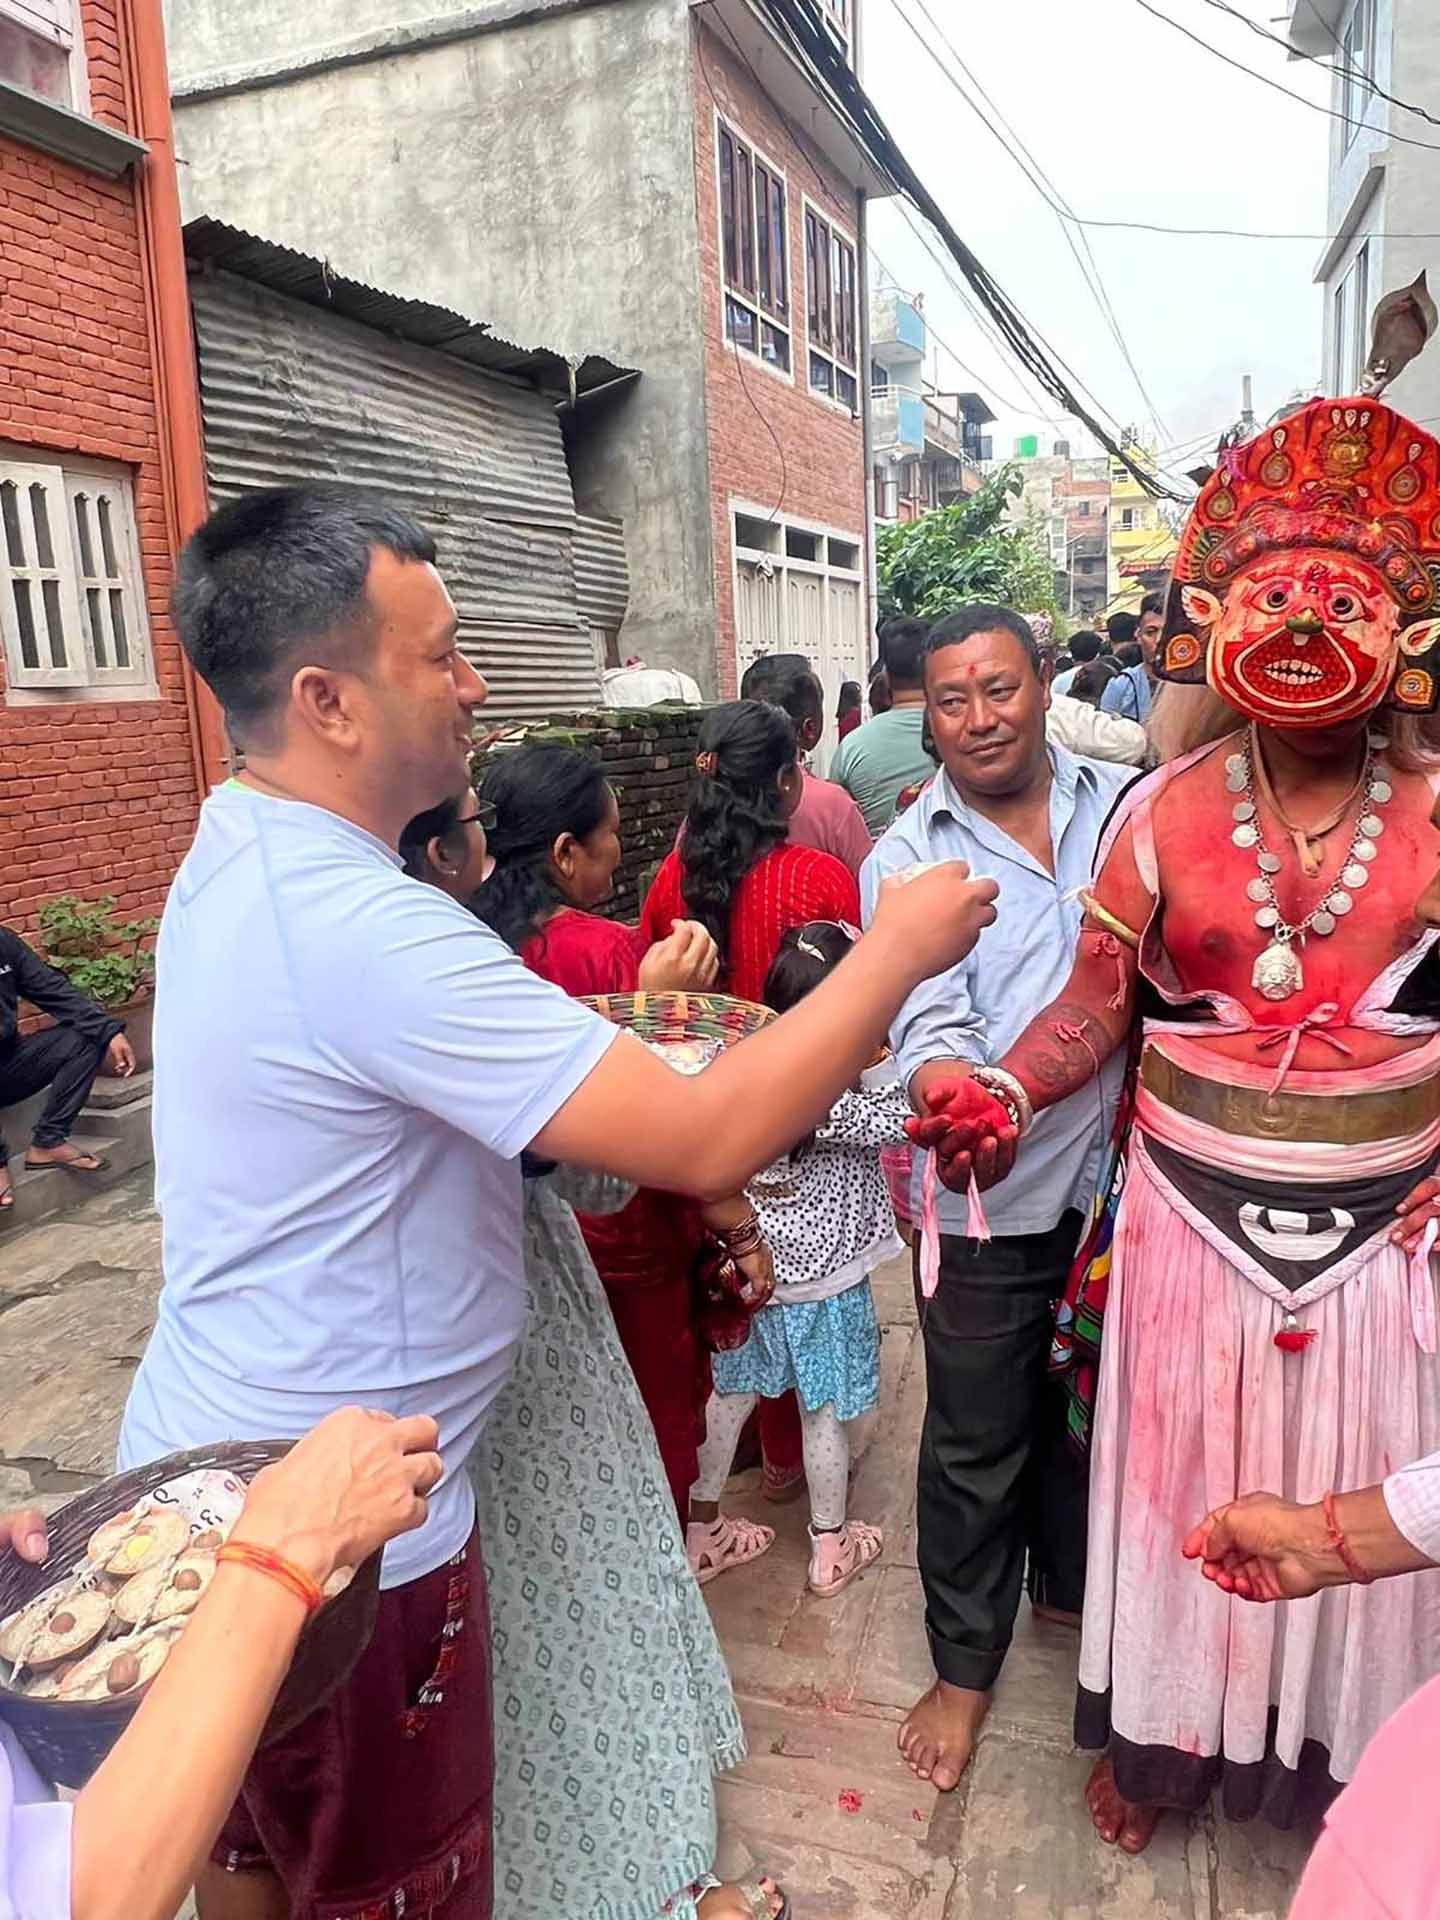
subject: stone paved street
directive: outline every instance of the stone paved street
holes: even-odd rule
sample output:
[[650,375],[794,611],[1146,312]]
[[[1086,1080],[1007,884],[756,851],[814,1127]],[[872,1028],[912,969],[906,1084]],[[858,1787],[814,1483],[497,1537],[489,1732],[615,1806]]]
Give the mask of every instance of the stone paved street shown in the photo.
[[[738,1505],[779,1527],[777,1545],[758,1566],[726,1576],[708,1589],[745,1709],[752,1757],[723,1787],[726,1867],[758,1865],[787,1883],[796,1920],[1198,1920],[1281,1920],[1305,1849],[1301,1840],[1213,1820],[1168,1821],[1145,1858],[1132,1862],[1095,1843],[1078,1799],[1088,1763],[1068,1741],[1075,1636],[1024,1618],[974,1765],[958,1793],[940,1797],[914,1780],[894,1751],[896,1725],[929,1678],[914,1542],[913,1462],[925,1388],[907,1272],[897,1263],[876,1284],[884,1337],[884,1400],[880,1430],[857,1478],[852,1511],[886,1527],[886,1550],[879,1566],[829,1603],[805,1593],[805,1504],[769,1509],[746,1477]],[[35,1492],[52,1505],[107,1471],[126,1387],[149,1330],[159,1275],[159,1234],[142,1173],[53,1222],[0,1235],[0,1504]]]

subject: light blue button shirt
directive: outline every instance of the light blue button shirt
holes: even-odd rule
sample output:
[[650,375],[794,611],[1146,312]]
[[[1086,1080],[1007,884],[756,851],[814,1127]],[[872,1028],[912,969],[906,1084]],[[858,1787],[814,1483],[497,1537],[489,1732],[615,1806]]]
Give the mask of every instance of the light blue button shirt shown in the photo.
[[[904,1004],[890,1035],[898,1064],[906,1081],[927,1060],[952,1058],[984,1065],[999,1060],[1037,1012],[1056,997],[1069,979],[1083,913],[1073,894],[1090,880],[1098,838],[1119,792],[1136,776],[1133,769],[1082,759],[1051,745],[1050,823],[1056,871],[1053,875],[996,825],[966,805],[943,769],[912,807],[891,826],[861,870],[863,918],[868,926],[881,880],[917,862],[962,859],[999,884],[998,916],[963,962],[917,987]],[[1040,1114],[1022,1144],[1011,1176],[983,1196],[987,1218],[995,1236],[1046,1233],[1069,1207],[1088,1206],[1123,1071],[1123,1057],[1114,1057],[1099,1080]],[[964,1234],[967,1197],[941,1188],[937,1209],[942,1233]]]
[[1100,710],[1143,723],[1148,717],[1153,701],[1153,690],[1149,676],[1143,665],[1120,670],[1101,692]]

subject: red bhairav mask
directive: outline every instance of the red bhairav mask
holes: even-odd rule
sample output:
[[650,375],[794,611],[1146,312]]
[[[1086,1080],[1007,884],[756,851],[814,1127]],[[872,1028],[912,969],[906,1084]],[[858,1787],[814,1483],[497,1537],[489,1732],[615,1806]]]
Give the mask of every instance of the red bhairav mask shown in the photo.
[[1237,711],[1267,725],[1289,728],[1327,727],[1370,711],[1387,698],[1400,709],[1427,713],[1440,704],[1440,443],[1374,401],[1315,401],[1243,446],[1227,449],[1199,495],[1179,545],[1157,671],[1164,679],[1206,681]]

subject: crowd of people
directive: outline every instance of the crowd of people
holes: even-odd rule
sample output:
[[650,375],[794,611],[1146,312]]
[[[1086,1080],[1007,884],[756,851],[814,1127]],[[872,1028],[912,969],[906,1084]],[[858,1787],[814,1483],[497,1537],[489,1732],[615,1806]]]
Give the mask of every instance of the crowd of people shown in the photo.
[[[243,1766],[294,1633],[285,1621],[226,1677],[227,1729],[166,1840],[153,1914],[195,1873],[202,1920],[562,1913],[602,1920],[765,1920],[791,1910],[774,1878],[716,1879],[715,1778],[744,1755],[744,1732],[701,1588],[747,1577],[775,1531],[727,1509],[726,1482],[752,1428],[769,1497],[809,1499],[809,1591],[822,1601],[865,1575],[884,1543],[850,1493],[880,1395],[873,1269],[909,1245],[928,1387],[917,1465],[918,1558],[934,1678],[898,1731],[903,1762],[943,1793],[969,1766],[1022,1604],[1078,1634],[1077,1743],[1098,1751],[1086,1798],[1100,1840],[1138,1853],[1167,1807],[1328,1826],[1297,1911],[1398,1912],[1355,1837],[1434,1714],[1440,1643],[1440,1411],[1432,1249],[1440,1232],[1440,858],[1440,444],[1376,404],[1360,425],[1318,401],[1228,460],[1199,497],[1167,593],[1056,650],[1013,608],[983,603],[881,627],[882,680],[842,690],[838,745],[820,778],[825,695],[803,656],[769,655],[701,722],[688,810],[630,928],[606,915],[625,830],[621,798],[583,751],[544,743],[469,754],[483,697],[426,533],[383,503],[315,486],[246,496],[217,512],[183,553],[175,610],[186,651],[223,706],[245,770],[212,795],[167,903],[158,952],[155,1134],[166,1283],[122,1429],[121,1466],[236,1435],[286,1435],[348,1513],[335,1422],[364,1442],[349,1546],[387,1539],[376,1632],[334,1699]],[[734,995],[774,1016],[696,1075],[679,1074],[581,1000],[670,988]],[[74,1811],[74,1912],[99,1915],[83,1847],[199,1672],[191,1640]],[[242,1574],[197,1616],[244,1640]],[[337,1542],[294,1510],[277,1533],[333,1565]],[[264,1526],[299,1467],[263,1477],[247,1510]],[[38,1877],[60,1838],[15,1810]],[[35,1519],[11,1527],[21,1552],[42,1551]],[[193,1731],[163,1788],[180,1800]]]

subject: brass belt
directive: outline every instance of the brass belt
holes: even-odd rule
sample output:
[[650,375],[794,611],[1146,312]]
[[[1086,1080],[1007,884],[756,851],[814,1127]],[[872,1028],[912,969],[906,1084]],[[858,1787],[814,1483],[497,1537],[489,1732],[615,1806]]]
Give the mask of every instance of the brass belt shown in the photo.
[[1152,1047],[1145,1048],[1140,1065],[1140,1084],[1158,1100],[1178,1113],[1232,1135],[1359,1146],[1417,1135],[1440,1118],[1440,1075],[1403,1089],[1309,1094],[1283,1089],[1274,1095],[1257,1088],[1231,1086],[1189,1072]]

